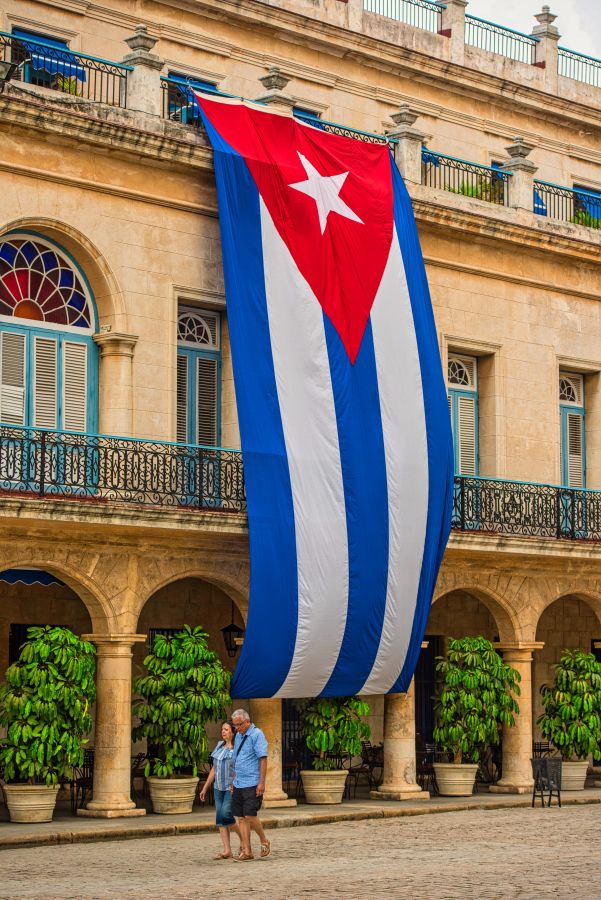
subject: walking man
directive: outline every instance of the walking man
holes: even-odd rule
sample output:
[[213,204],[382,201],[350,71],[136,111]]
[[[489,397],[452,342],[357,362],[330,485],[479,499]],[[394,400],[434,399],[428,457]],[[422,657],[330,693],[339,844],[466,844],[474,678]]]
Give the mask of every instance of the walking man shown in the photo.
[[258,834],[261,847],[260,854],[262,858],[269,855],[271,848],[258,816],[265,790],[268,748],[268,744],[262,731],[251,722],[249,713],[243,709],[237,709],[232,715],[232,721],[236,731],[234,743],[234,772],[232,806],[232,814],[237,818],[240,830],[241,853],[233,858],[238,861],[253,860],[250,838],[251,828]]

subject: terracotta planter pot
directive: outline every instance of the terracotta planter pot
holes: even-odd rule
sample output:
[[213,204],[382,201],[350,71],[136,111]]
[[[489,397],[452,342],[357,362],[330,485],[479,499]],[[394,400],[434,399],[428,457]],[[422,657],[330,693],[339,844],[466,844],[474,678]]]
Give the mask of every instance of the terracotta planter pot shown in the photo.
[[473,789],[478,768],[478,764],[434,763],[434,769],[439,792],[441,796],[471,796]]
[[306,802],[310,804],[341,804],[343,796],[346,780],[348,774],[346,770],[322,771],[302,770],[301,774]]
[[585,783],[588,767],[588,761],[562,761],[561,791],[571,791],[584,790]]
[[35,823],[52,821],[59,785],[50,786],[40,785],[13,784],[3,786],[4,794],[11,822],[20,823]]
[[199,781],[198,777],[188,777],[160,778],[151,775],[147,780],[154,813],[169,814],[191,813],[197,786]]

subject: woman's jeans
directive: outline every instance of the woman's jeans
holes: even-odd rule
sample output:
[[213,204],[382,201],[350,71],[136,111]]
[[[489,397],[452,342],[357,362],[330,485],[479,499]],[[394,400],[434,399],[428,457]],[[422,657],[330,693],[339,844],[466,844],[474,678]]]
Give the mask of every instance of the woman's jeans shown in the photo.
[[214,787],[214,793],[216,812],[216,823],[218,827],[228,827],[235,824],[235,819],[232,815],[231,809],[232,803],[232,794],[230,790],[219,790]]

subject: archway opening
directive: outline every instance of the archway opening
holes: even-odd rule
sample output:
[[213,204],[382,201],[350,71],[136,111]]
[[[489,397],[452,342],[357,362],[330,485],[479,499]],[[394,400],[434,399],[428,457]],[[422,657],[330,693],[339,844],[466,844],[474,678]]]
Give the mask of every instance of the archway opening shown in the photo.
[[[147,644],[137,644],[134,648],[134,677],[141,670],[144,658],[153,636],[157,632],[169,633],[180,630],[186,624],[192,627],[201,626],[207,632],[209,648],[215,652],[225,667],[233,672],[239,654],[229,657],[221,630],[233,621],[240,631],[244,631],[244,621],[236,602],[217,585],[196,577],[187,577],[170,583],[157,590],[146,602],[140,614],[137,630],[139,634],[146,634],[148,638]],[[220,723],[213,723],[208,730],[209,744],[218,740]],[[145,743],[135,744],[132,750],[133,755],[147,750]]]
[[540,689],[542,684],[552,682],[554,677],[554,666],[558,663],[564,649],[580,649],[586,652],[594,651],[594,642],[601,642],[601,620],[590,601],[580,595],[569,595],[557,599],[544,609],[537,624],[536,640],[544,642],[544,648],[534,653],[533,674],[534,721],[535,740],[541,740],[540,731],[535,721],[542,712]]

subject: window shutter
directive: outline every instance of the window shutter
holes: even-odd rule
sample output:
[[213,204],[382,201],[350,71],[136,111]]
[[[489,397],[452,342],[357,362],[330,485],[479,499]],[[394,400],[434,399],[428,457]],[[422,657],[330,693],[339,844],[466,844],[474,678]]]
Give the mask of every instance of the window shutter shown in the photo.
[[197,362],[197,443],[202,445],[215,446],[217,442],[217,382],[218,364],[216,359],[198,357]]
[[188,443],[188,432],[187,428],[188,420],[188,360],[186,356],[182,355],[178,355],[177,360],[177,373],[176,404],[177,408],[176,413],[176,440],[181,443]]
[[34,419],[33,424],[38,427],[50,428],[55,429],[57,425],[57,341],[53,339],[36,337],[34,343]]
[[64,341],[63,348],[63,425],[66,430],[77,431],[85,431],[87,422],[87,348],[85,344],[68,341]]
[[582,414],[577,413],[568,412],[566,417],[567,453],[567,465],[568,487],[584,487],[583,421]]
[[457,425],[458,469],[459,474],[466,475],[477,475],[477,446],[476,423],[476,398],[458,395],[457,400]]
[[21,425],[25,424],[25,335],[11,332],[0,332],[0,421],[8,424]]

